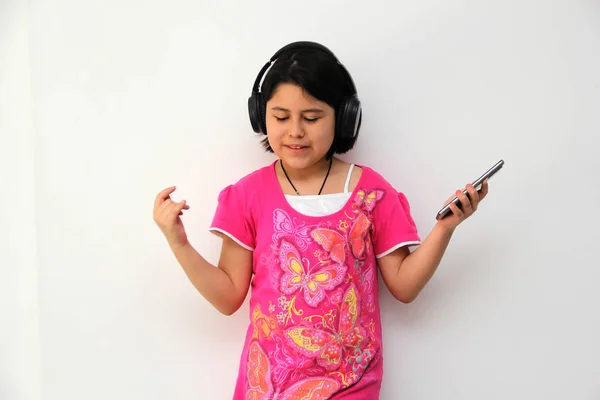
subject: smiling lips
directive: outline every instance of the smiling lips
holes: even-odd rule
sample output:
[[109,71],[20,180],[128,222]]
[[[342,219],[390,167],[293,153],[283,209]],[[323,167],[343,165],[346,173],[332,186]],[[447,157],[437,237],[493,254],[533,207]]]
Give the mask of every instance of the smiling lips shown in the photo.
[[291,153],[289,154],[298,155],[303,154],[305,150],[306,150],[310,147],[308,146],[294,145],[285,145],[285,146],[288,150]]

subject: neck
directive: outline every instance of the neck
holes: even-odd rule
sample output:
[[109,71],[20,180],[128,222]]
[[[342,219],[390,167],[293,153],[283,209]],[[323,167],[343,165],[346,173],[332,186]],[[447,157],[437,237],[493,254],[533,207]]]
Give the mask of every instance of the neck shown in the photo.
[[329,168],[330,162],[334,162],[336,160],[323,158],[323,159],[311,166],[306,168],[299,169],[295,169],[291,167],[282,160],[279,161],[282,163],[289,178],[295,183],[296,181],[300,182],[311,178],[317,176],[321,179],[325,176]]

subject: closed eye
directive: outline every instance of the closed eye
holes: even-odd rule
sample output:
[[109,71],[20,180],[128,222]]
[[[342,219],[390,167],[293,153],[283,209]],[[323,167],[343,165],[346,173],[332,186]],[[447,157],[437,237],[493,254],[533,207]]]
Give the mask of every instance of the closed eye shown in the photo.
[[[313,118],[306,118],[305,116],[304,120],[310,123],[313,123],[319,120],[320,119],[319,117]],[[279,117],[275,116],[275,119],[280,122],[281,122],[285,121],[289,119],[289,117]]]

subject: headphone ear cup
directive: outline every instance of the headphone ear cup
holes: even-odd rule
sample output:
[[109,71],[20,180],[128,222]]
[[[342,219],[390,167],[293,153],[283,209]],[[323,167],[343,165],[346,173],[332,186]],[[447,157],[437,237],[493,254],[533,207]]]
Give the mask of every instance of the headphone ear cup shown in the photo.
[[267,134],[266,123],[266,104],[263,97],[262,93],[257,93],[257,104],[259,120],[260,127],[261,131],[260,132],[265,135]]
[[257,133],[261,133],[260,119],[260,115],[259,108],[257,100],[257,94],[253,93],[248,99],[248,110],[250,122],[253,130]]
[[355,94],[341,102],[336,124],[341,138],[354,138],[358,133],[362,118],[362,111],[360,102]]
[[259,133],[266,134],[266,122],[265,124],[266,115],[265,104],[261,93],[253,93],[248,100],[248,109],[250,121],[254,132]]

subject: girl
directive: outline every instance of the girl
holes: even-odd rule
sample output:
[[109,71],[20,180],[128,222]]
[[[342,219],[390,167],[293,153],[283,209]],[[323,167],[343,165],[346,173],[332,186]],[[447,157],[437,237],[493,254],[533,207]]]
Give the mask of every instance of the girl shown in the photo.
[[[193,285],[220,312],[229,316],[238,310],[251,287],[250,318],[233,399],[378,399],[383,373],[382,335],[378,298],[378,272],[395,298],[404,303],[413,301],[434,273],[457,226],[474,212],[489,190],[486,181],[479,192],[470,185],[466,186],[470,198],[457,191],[463,209],[451,205],[452,215],[439,221],[422,243],[411,215],[408,199],[369,166],[349,164],[335,157],[353,148],[360,128],[361,108],[351,76],[327,48],[313,42],[295,42],[278,51],[259,73],[249,100],[250,119],[254,130],[265,135],[263,143],[267,151],[275,153],[277,160],[222,189],[210,231],[224,238],[217,268],[205,260],[189,243],[180,217],[189,207],[185,200],[176,203],[169,198],[175,187],[166,188],[157,195],[154,206],[154,219]],[[413,253],[408,248],[412,245],[420,245]]]

